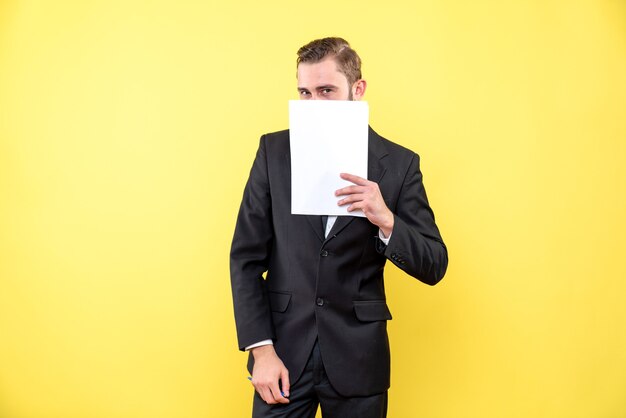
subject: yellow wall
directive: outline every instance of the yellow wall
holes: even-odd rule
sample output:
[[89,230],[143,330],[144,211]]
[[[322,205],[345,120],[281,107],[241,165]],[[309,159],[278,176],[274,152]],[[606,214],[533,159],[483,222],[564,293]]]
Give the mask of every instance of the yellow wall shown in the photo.
[[382,134],[421,153],[426,187],[451,256],[448,277],[433,289],[390,268],[386,279],[394,320],[390,322],[393,365],[390,418],[485,418],[626,418],[626,3],[617,0],[575,1],[311,1],[49,1],[5,0],[0,3],[0,418],[180,418],[249,416],[252,392],[244,370],[245,355],[237,352],[229,285],[228,254],[239,199],[261,134],[287,127],[287,100],[295,98],[295,50],[317,36],[344,35],[363,56],[372,126]]

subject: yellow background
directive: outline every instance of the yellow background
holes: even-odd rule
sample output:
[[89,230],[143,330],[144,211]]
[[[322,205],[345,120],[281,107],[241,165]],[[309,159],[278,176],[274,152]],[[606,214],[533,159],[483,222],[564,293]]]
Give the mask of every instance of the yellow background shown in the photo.
[[420,153],[426,188],[451,257],[449,272],[443,282],[432,289],[388,267],[388,298],[395,319],[389,323],[393,366],[389,418],[626,417],[626,4],[622,1],[343,1],[18,1],[0,1],[0,418],[179,418],[249,416],[252,393],[244,367],[245,355],[237,351],[229,283],[228,252],[239,202],[260,135],[287,127],[287,100],[295,98],[295,50],[311,39],[335,34],[347,38],[363,57],[373,127],[381,134]]

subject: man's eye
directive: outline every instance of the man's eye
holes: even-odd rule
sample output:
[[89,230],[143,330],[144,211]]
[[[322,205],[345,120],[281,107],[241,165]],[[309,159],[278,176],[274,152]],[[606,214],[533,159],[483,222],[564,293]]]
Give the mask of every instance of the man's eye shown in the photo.
[[305,96],[310,93],[306,91],[300,91],[300,95],[303,96]]
[[322,92],[324,94],[328,94],[332,92],[332,90],[330,89],[323,89]]

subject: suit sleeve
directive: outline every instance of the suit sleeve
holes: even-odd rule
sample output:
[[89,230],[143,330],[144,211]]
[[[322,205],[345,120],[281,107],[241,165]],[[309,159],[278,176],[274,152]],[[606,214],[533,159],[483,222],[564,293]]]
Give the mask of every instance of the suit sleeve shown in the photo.
[[271,212],[271,200],[267,167],[265,137],[263,135],[245,188],[238,216],[231,248],[230,261],[231,283],[239,349],[243,351],[248,346],[263,340],[275,338],[263,273],[267,271],[273,240],[273,228]]
[[442,279],[446,272],[448,261],[447,249],[436,226],[433,212],[430,208],[422,181],[422,176],[419,166],[419,156],[414,153],[404,179],[394,214],[394,226],[390,240],[387,246],[379,241],[378,250],[405,272],[427,284],[434,285]]

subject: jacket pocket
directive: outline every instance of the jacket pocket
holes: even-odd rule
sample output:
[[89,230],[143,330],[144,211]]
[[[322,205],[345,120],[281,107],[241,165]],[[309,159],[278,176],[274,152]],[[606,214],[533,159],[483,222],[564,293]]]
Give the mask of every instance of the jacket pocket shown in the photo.
[[291,298],[291,294],[287,293],[283,293],[271,291],[268,291],[269,295],[270,305],[271,311],[278,312],[285,312],[289,304]]
[[360,321],[366,322],[387,320],[391,320],[392,316],[385,300],[370,300],[366,301],[353,301],[355,313],[357,317]]

